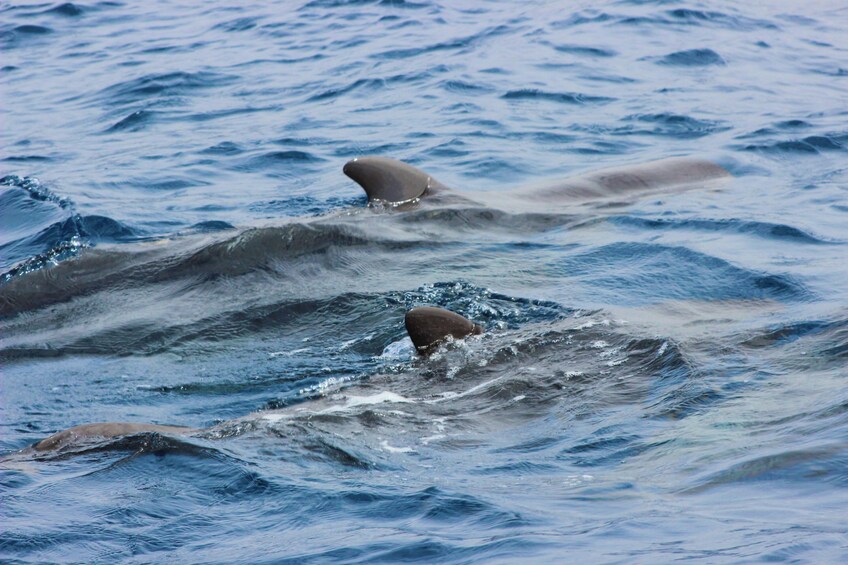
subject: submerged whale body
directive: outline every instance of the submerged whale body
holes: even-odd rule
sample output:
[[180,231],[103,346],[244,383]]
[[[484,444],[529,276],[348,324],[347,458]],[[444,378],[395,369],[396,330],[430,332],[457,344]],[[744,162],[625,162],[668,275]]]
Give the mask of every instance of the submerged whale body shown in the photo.
[[[100,245],[94,249],[83,249],[78,255],[30,272],[21,273],[0,284],[0,322],[21,313],[115,288],[137,288],[145,284],[197,277],[240,276],[257,269],[270,267],[286,258],[306,255],[336,242],[351,247],[380,239],[383,233],[370,214],[345,214],[281,221],[276,225],[256,226],[238,230],[196,234],[116,245]],[[370,202],[379,207],[381,202],[399,211],[415,208],[461,208],[487,212],[480,216],[484,230],[492,218],[506,218],[510,225],[531,231],[536,224],[521,214],[559,214],[580,207],[605,206],[632,201],[651,192],[712,187],[714,182],[730,176],[725,169],[707,161],[688,158],[674,158],[638,165],[603,170],[541,186],[493,192],[460,192],[449,189],[428,173],[408,164],[386,157],[361,157],[344,164],[344,172],[364,189]],[[393,226],[402,231],[416,231],[416,222]],[[0,356],[17,354],[7,348]]]
[[[730,173],[720,165],[701,159],[677,157],[664,159],[643,164],[605,169],[582,176],[571,178],[543,187],[513,191],[508,196],[526,201],[544,200],[561,200],[577,203],[697,184],[728,177]],[[488,194],[472,193],[454,194],[444,185],[425,172],[401,161],[381,156],[367,156],[354,159],[344,165],[343,172],[363,188],[370,202],[384,202],[395,205],[415,202],[423,198],[442,197],[447,193],[464,201],[488,204],[492,196]]]
[[[435,307],[417,307],[408,311],[405,317],[405,326],[409,336],[419,354],[426,355],[432,352],[441,344],[450,339],[458,340],[469,336],[483,334],[483,327],[451,311]],[[190,435],[204,430],[189,427],[127,422],[103,422],[79,425],[56,433],[35,444],[30,448],[37,452],[57,451],[84,443],[145,433],[157,433],[169,435]]]
[[114,422],[106,422],[80,425],[58,432],[39,442],[33,446],[36,451],[46,451],[57,450],[69,445],[73,445],[85,440],[100,438],[105,439],[148,432],[167,434],[181,435],[196,431],[195,429],[186,427],[138,423]]

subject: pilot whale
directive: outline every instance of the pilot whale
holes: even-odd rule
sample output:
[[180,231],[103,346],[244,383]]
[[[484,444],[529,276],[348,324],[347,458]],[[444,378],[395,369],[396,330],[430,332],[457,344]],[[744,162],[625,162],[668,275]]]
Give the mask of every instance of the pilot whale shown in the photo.
[[381,156],[366,156],[353,159],[344,165],[343,172],[363,188],[370,203],[385,203],[395,206],[414,204],[422,200],[446,203],[474,203],[497,207],[508,206],[511,210],[515,207],[540,202],[549,205],[552,201],[573,204],[626,198],[657,191],[685,189],[728,178],[732,175],[721,166],[706,160],[684,157],[668,158],[638,165],[610,168],[563,180],[552,184],[509,191],[506,195],[487,193],[456,193],[424,171],[401,161]]
[[[163,281],[198,275],[212,276],[244,274],[265,261],[278,260],[279,243],[291,230],[281,235],[279,228],[294,223],[327,228],[327,233],[339,234],[328,226],[338,224],[340,230],[374,230],[371,214],[348,213],[295,220],[282,220],[275,225],[247,227],[242,229],[155,239],[83,250],[78,256],[13,277],[2,285],[0,293],[0,319],[113,287]],[[421,169],[389,157],[365,156],[348,161],[343,168],[344,173],[363,188],[372,207],[386,206],[392,210],[403,211],[420,207],[461,207],[490,209],[513,215],[542,212],[571,211],[571,206],[605,206],[634,200],[649,193],[711,187],[731,175],[723,167],[705,160],[677,157],[636,165],[602,170],[548,184],[494,192],[462,192],[452,190]],[[235,253],[243,253],[243,260],[230,260]],[[370,234],[357,232],[355,236],[367,238]],[[307,228],[295,232],[302,234],[313,231]],[[414,229],[410,224],[401,229]]]
[[[405,315],[405,328],[418,354],[424,356],[431,354],[440,344],[450,340],[460,340],[472,335],[483,334],[483,327],[452,311],[432,306],[412,308]],[[190,435],[208,430],[208,428],[195,428],[180,426],[124,422],[101,422],[80,425],[55,433],[28,448],[38,453],[56,451],[90,442],[143,433],[155,433],[178,436]]]
[[188,427],[124,422],[105,422],[79,425],[56,433],[37,443],[32,447],[37,451],[48,451],[57,450],[69,445],[74,445],[86,439],[102,438],[104,439],[142,433],[158,433],[176,435],[185,435],[199,430]]

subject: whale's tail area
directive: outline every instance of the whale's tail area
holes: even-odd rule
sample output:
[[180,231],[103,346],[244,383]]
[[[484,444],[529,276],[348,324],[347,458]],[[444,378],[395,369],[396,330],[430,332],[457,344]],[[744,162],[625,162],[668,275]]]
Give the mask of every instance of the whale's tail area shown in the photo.
[[438,183],[425,172],[403,162],[390,158],[375,156],[367,156],[354,159],[345,164],[343,171],[346,175],[359,184],[366,192],[369,202],[379,201],[394,204],[402,204],[420,198],[435,188]]

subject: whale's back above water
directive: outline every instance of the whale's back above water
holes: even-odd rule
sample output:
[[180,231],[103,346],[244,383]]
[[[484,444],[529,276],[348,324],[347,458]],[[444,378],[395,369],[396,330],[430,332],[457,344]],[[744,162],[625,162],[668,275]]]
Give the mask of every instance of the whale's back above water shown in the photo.
[[[582,203],[586,201],[613,198],[702,183],[731,176],[729,172],[719,165],[706,160],[682,157],[674,157],[642,164],[605,169],[543,186],[511,191],[510,196],[529,201],[550,201]],[[363,188],[370,202],[380,201],[395,204],[402,204],[443,192],[446,187],[425,172],[404,162],[382,156],[367,156],[354,159],[345,164],[343,172]],[[480,194],[462,194],[471,200],[487,198]]]

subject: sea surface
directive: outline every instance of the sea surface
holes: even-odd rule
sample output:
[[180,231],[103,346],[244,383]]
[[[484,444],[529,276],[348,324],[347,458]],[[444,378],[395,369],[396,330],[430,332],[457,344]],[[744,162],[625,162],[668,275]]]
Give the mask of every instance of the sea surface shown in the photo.
[[[848,5],[838,1],[338,1],[81,1],[70,3],[0,1],[0,561],[4,563],[554,563],[846,563],[848,547]],[[455,190],[508,195],[514,188],[677,155],[714,160],[734,174],[726,184],[586,204],[552,201],[530,210],[477,206],[369,207],[361,189],[341,173],[346,160],[372,153],[397,158],[421,168]],[[429,358],[417,358],[403,328],[403,313],[420,304],[447,307],[485,326],[485,335],[444,346]],[[49,453],[26,449],[60,429],[103,420],[196,426],[192,435],[144,434],[83,442]]]

